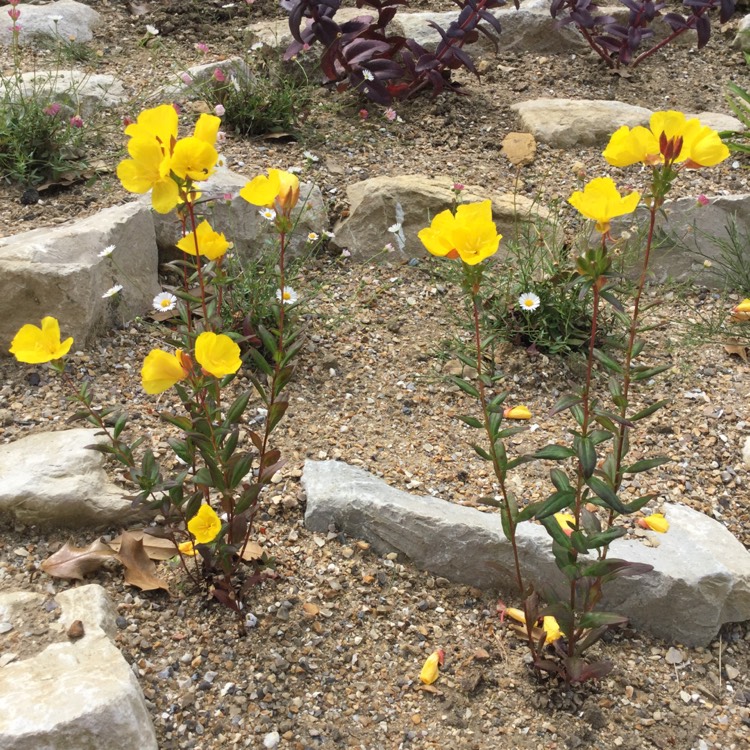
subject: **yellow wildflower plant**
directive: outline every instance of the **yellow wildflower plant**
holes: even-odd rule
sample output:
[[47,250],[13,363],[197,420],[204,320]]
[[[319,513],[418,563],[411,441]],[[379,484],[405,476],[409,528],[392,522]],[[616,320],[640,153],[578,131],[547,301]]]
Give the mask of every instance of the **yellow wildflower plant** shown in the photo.
[[253,205],[269,207],[276,205],[281,213],[288,215],[299,200],[299,181],[295,174],[281,170],[268,169],[268,175],[258,175],[244,186],[239,193],[242,198]]
[[41,321],[41,328],[31,324],[23,325],[13,339],[9,350],[19,362],[30,364],[38,364],[50,362],[61,358],[69,352],[74,339],[70,337],[61,342],[61,337],[58,319],[47,315]]
[[217,536],[221,530],[221,520],[210,505],[202,504],[198,511],[187,523],[188,531],[193,535],[197,544],[207,544],[213,541]]
[[462,204],[457,207],[455,215],[449,210],[444,211],[434,217],[430,227],[421,230],[418,235],[425,248],[434,255],[460,259],[468,265],[475,265],[497,252],[501,238],[492,219],[492,205],[490,199],[479,203]]
[[166,104],[145,110],[138,115],[137,120],[126,127],[125,134],[132,138],[154,138],[161,146],[166,154],[171,154],[172,149],[178,133],[178,116],[173,104]]
[[195,346],[195,357],[205,372],[215,377],[220,378],[237,372],[242,363],[240,356],[240,348],[230,337],[224,334],[216,334],[212,332],[204,332],[198,336]]
[[665,163],[665,151],[672,149],[681,141],[679,152],[669,154],[670,160],[675,163],[684,163],[687,168],[695,168],[716,165],[729,156],[729,149],[721,140],[717,132],[701,124],[697,118],[687,119],[683,113],[671,110],[653,113],[650,119],[649,128],[638,126],[632,129],[626,126],[619,128],[611,137],[608,145],[603,153],[604,158],[613,166],[624,167],[640,162],[653,166]]
[[152,190],[152,206],[159,213],[168,213],[176,207],[180,199],[178,186],[171,177],[171,156],[165,153],[155,137],[137,137],[130,140],[127,147],[131,158],[121,161],[117,168],[117,175],[124,188],[130,192],[142,194]]
[[176,243],[176,246],[185,253],[194,256],[199,253],[210,260],[215,260],[223,256],[232,245],[232,243],[228,241],[223,233],[219,233],[213,230],[208,221],[204,220],[196,227],[195,232],[191,232]]
[[189,372],[186,368],[183,359],[183,353],[179,349],[173,354],[155,348],[146,356],[141,370],[142,386],[146,393],[157,394],[164,392],[188,376]]
[[613,218],[631,213],[636,209],[640,200],[640,192],[634,191],[626,196],[621,196],[613,180],[608,177],[600,177],[592,180],[585,185],[583,191],[575,191],[567,201],[585,217],[596,222],[596,229],[604,235],[609,231],[610,223]]
[[212,174],[218,158],[218,154],[214,146],[201,138],[191,136],[179,140],[175,145],[171,160],[171,170],[179,178],[183,180],[188,179],[195,181],[206,180]]

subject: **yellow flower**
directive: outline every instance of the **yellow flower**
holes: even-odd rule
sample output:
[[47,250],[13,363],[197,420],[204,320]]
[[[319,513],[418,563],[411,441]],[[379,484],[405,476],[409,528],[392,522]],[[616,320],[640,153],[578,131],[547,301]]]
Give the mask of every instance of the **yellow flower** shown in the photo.
[[125,134],[132,138],[154,138],[161,146],[166,154],[171,154],[173,143],[177,139],[178,127],[178,116],[174,107],[170,104],[165,104],[157,107],[145,110],[138,116],[136,123],[132,123],[126,127]]
[[241,197],[253,205],[269,207],[277,206],[280,212],[289,215],[299,199],[299,181],[295,174],[275,169],[268,169],[268,176],[259,175],[245,185],[240,192]]
[[179,544],[178,547],[180,554],[191,557],[196,555],[196,549],[192,540],[188,540]]
[[128,146],[128,152],[132,158],[124,160],[117,166],[117,175],[125,189],[131,192],[141,194],[152,190],[152,206],[158,213],[168,213],[177,206],[179,199],[178,185],[172,180],[169,154],[165,155],[158,141],[153,137],[139,137],[130,139]]
[[170,388],[189,374],[183,363],[183,353],[178,349],[173,355],[162,350],[154,349],[146,356],[141,370],[142,386],[145,391],[150,394],[158,394]]
[[501,238],[492,219],[492,205],[490,200],[479,203],[458,205],[455,215],[449,210],[444,211],[434,217],[430,227],[422,229],[417,235],[428,251],[435,255],[453,258],[460,257],[463,262],[469,265],[475,265],[494,254],[498,249]]
[[218,131],[221,124],[221,118],[208,114],[201,114],[194,128],[194,137],[204,141],[213,147],[215,144]]
[[436,649],[425,661],[419,676],[420,681],[428,685],[433,683],[439,678],[439,666],[443,664],[444,660],[444,651],[441,649]]
[[60,358],[66,355],[72,346],[73,338],[69,337],[62,343],[60,339],[59,321],[50,315],[42,319],[40,328],[31,324],[24,325],[13,338],[9,352],[14,355],[19,362],[34,364],[46,363]]
[[[542,618],[542,629],[545,634],[545,644],[548,645],[564,636],[555,618],[551,616],[546,616]],[[515,620],[525,625],[526,623],[525,615],[522,610],[514,608],[505,608],[505,614]]]
[[237,372],[242,363],[240,356],[240,348],[231,338],[223,334],[217,334],[210,332],[204,332],[198,336],[195,346],[195,357],[206,373],[218,378]]
[[554,514],[554,518],[557,520],[563,531],[568,536],[572,535],[575,525],[575,517],[569,513],[558,512]]
[[198,511],[188,522],[188,531],[195,537],[195,541],[199,544],[207,544],[213,541],[219,533],[221,529],[221,521],[216,513],[210,505],[202,504]]
[[196,256],[198,252],[210,260],[215,260],[225,254],[232,244],[227,241],[224,234],[215,232],[211,227],[208,221],[204,220],[197,227],[195,232],[191,232],[176,243],[177,247],[187,254]]
[[662,513],[654,513],[637,521],[638,525],[642,528],[650,529],[659,533],[666,533],[669,528],[669,524]]
[[527,420],[533,416],[530,411],[526,406],[520,405],[504,409],[503,415],[505,419]]
[[206,180],[212,174],[218,157],[218,153],[212,144],[201,138],[194,136],[181,139],[175,144],[171,162],[171,169],[179,178],[184,179],[188,178],[194,181]]
[[583,191],[575,191],[567,201],[585,217],[596,222],[596,230],[604,234],[609,231],[610,222],[612,218],[631,213],[635,210],[640,199],[640,193],[635,191],[624,197],[620,195],[612,179],[608,177],[600,177],[592,180],[584,186]]
[[624,167],[640,162],[653,166],[665,162],[665,154],[676,147],[678,139],[682,139],[680,151],[670,156],[671,160],[677,163],[687,162],[686,166],[690,168],[716,165],[729,156],[729,151],[716,132],[707,126],[702,126],[697,118],[687,119],[683,113],[671,110],[653,113],[650,119],[649,128],[638,126],[632,129],[624,126],[618,129],[612,136],[603,154],[604,158],[613,166]]

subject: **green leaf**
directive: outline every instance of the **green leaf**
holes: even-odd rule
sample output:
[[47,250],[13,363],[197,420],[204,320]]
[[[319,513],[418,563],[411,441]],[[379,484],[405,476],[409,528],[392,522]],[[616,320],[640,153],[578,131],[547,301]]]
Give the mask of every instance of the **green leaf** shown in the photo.
[[660,400],[629,417],[632,422],[638,421],[652,414],[669,403],[669,400],[665,399],[666,400]]
[[582,554],[588,553],[589,548],[587,542],[588,538],[580,528],[577,530],[573,530],[569,537],[573,548]]
[[168,438],[167,441],[173,451],[178,458],[187,464],[192,463],[193,458],[187,442],[185,441],[174,438]]
[[614,437],[613,432],[608,430],[594,430],[589,433],[589,438],[594,446],[601,444],[601,443],[611,439]]
[[504,439],[520,433],[528,431],[529,427],[526,425],[521,426],[510,427],[500,431],[496,434],[496,439]]
[[239,439],[239,429],[235,427],[228,435],[227,439],[225,441],[221,446],[221,450],[220,450],[222,459],[225,463],[229,462],[237,446]]
[[624,372],[623,367],[608,355],[598,349],[594,349],[593,353],[595,358],[608,369],[619,374],[623,374]]
[[632,355],[632,359],[636,358],[643,350],[645,346],[645,341],[641,339],[636,339],[633,346]]
[[128,416],[127,413],[122,412],[118,417],[115,423],[113,430],[113,436],[116,440],[122,432],[126,425]]
[[507,509],[505,506],[501,506],[500,510],[501,516],[501,523],[504,535],[508,541],[512,541],[512,531]]
[[641,509],[652,500],[658,497],[658,493],[650,493],[626,504],[625,505],[628,514],[630,514],[638,511]]
[[455,355],[463,364],[469,367],[476,368],[477,360],[461,352],[456,352]]
[[665,456],[650,458],[637,461],[626,467],[623,471],[630,474],[644,472],[657,467],[671,462],[672,458]]
[[582,400],[582,397],[571,394],[565,394],[559,398],[549,413],[549,417],[568,409],[575,405],[580,404]]
[[258,370],[269,377],[273,375],[273,367],[268,363],[259,350],[251,347],[248,352],[250,357]]
[[242,513],[255,504],[263,486],[258,483],[254,483],[244,490],[236,504],[235,509],[235,514],[239,514]]
[[294,373],[294,367],[288,366],[280,369],[276,375],[274,382],[274,387],[273,389],[274,397],[278,397],[291,379]]
[[558,491],[572,491],[572,487],[566,473],[558,468],[553,468],[550,472],[550,478],[553,484]]
[[540,519],[540,523],[544,526],[548,533],[556,543],[566,550],[571,550],[572,544],[570,537],[567,536],[558,522],[553,516]]
[[458,415],[458,419],[473,428],[482,429],[484,426],[480,420],[473,416],[465,415]]
[[626,534],[626,529],[617,525],[598,534],[594,534],[587,537],[586,542],[588,549],[593,549],[607,546],[616,539]]
[[229,463],[228,472],[228,488],[233,489],[237,487],[247,474],[251,471],[252,467],[253,457],[249,454],[244,454],[233,456]]
[[504,402],[507,398],[509,392],[503,392],[492,398],[487,407],[491,410],[495,410],[500,409]]
[[461,390],[477,399],[479,398],[479,392],[472,384],[460,377],[455,375],[447,375],[447,380],[458,386]]
[[533,457],[537,459],[554,460],[563,460],[575,456],[576,452],[571,448],[557,444],[550,444],[543,447],[533,454]]
[[627,508],[620,500],[615,491],[607,484],[596,476],[591,476],[586,479],[586,483],[603,502],[610,508],[620,514],[627,513]]
[[572,635],[574,628],[574,615],[567,603],[560,601],[548,605],[539,612],[539,617],[550,616],[554,617],[563,633],[568,639]]
[[192,421],[187,417],[173,415],[162,411],[159,415],[161,419],[175,426],[179,429],[185,432],[191,431],[193,427]]
[[259,324],[257,331],[266,350],[272,354],[272,356],[276,357],[278,350],[276,338],[263,326]]
[[597,456],[595,448],[590,438],[576,436],[574,439],[574,448],[580,463],[583,476],[586,479],[592,476],[596,468]]
[[246,408],[251,395],[250,391],[246,391],[238,396],[231,405],[227,411],[226,415],[225,424],[233,424],[239,421],[243,414]]
[[587,612],[581,616],[578,624],[580,628],[591,629],[599,627],[625,624],[629,619],[616,613],[600,612]]
[[580,404],[574,404],[570,409],[570,411],[575,420],[578,425],[582,427],[584,423],[585,418],[585,414],[583,409]]
[[537,512],[541,510],[545,504],[544,500],[532,503],[531,503],[524,507],[517,515],[517,522],[520,523],[534,518]]
[[642,381],[653,377],[663,372],[672,368],[672,364],[667,364],[649,368],[634,368],[632,376],[632,381]]
[[586,577],[601,578],[607,581],[617,577],[622,577],[632,575],[639,575],[647,573],[653,570],[653,566],[641,563],[633,563],[622,559],[612,558],[608,558],[596,562],[582,570],[582,575]]
[[203,467],[194,474],[193,480],[196,485],[207,486],[212,486],[213,484],[211,473],[207,467]]
[[501,413],[490,412],[489,416],[489,420],[490,434],[492,437],[493,441],[496,440],[498,435],[503,418]]
[[477,502],[480,504],[498,508],[504,508],[504,502],[495,498],[491,496],[484,496],[477,499]]
[[472,447],[479,456],[485,460],[489,461],[493,460],[491,455],[483,448],[477,444],[472,444]]
[[270,433],[284,416],[289,404],[285,401],[279,401],[270,405],[267,416],[268,423],[267,432]]
[[622,304],[612,293],[605,291],[601,291],[600,296],[608,302],[614,308],[619,312],[624,312],[624,308]]
[[541,520],[561,511],[575,503],[575,493],[571,488],[570,490],[560,491],[553,493],[541,504],[541,508],[534,516],[536,520]]

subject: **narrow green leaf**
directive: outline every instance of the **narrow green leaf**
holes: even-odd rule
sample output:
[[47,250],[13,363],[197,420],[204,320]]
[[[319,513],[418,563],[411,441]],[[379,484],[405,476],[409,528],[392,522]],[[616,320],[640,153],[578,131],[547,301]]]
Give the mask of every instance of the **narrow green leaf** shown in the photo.
[[251,471],[252,467],[253,457],[248,454],[233,456],[229,464],[228,479],[228,488],[233,489],[237,487],[247,474]]
[[594,430],[589,433],[589,438],[594,446],[601,444],[601,443],[614,438],[613,431],[607,430]]
[[580,404],[582,400],[581,397],[571,394],[565,394],[559,398],[549,413],[549,417],[568,409],[575,405]]
[[541,520],[561,511],[575,503],[575,494],[573,490],[558,491],[550,495],[547,500],[542,503],[542,506],[538,512],[533,515],[536,520]]
[[268,432],[270,433],[284,416],[289,404],[285,401],[279,401],[272,404],[269,409],[267,417],[268,423]]
[[663,372],[672,368],[672,364],[667,364],[649,368],[635,368],[632,377],[632,381],[640,381],[649,379]]
[[616,613],[600,612],[588,612],[581,615],[579,622],[579,627],[586,629],[590,629],[598,627],[625,624],[629,619]]
[[166,440],[173,451],[181,460],[187,464],[191,463],[193,458],[187,442],[185,441],[174,438],[169,438]]
[[461,352],[456,352],[455,356],[465,365],[476,369],[477,360]]
[[645,346],[645,341],[641,339],[637,339],[634,343],[632,354],[633,359],[639,355],[643,350]]
[[484,496],[477,499],[477,502],[480,504],[498,508],[503,508],[504,504],[502,500],[499,500],[494,497],[490,496]]
[[625,505],[628,514],[634,513],[640,510],[652,500],[658,496],[658,493],[650,493],[626,504]]
[[127,413],[122,412],[118,417],[115,423],[113,430],[113,435],[115,439],[119,437],[126,425],[128,416]]
[[553,468],[550,472],[550,478],[553,484],[558,491],[572,491],[572,487],[566,473],[558,468]]
[[239,421],[243,414],[246,408],[251,395],[250,390],[239,395],[233,402],[227,411],[225,422],[225,424],[233,424]]
[[599,534],[591,535],[587,537],[586,544],[589,549],[600,548],[608,545],[613,541],[626,533],[626,529],[622,527],[617,526],[604,531]]
[[479,392],[474,386],[459,376],[453,375],[447,376],[447,380],[451,382],[469,395],[473,396],[475,398],[479,398]]
[[255,483],[243,491],[235,507],[235,513],[238,514],[242,513],[255,504],[262,488],[262,484]]
[[458,419],[460,420],[469,426],[478,429],[482,429],[484,426],[480,420],[473,416],[463,415],[458,415]]
[[597,455],[594,445],[588,437],[577,437],[574,440],[574,449],[579,460],[583,476],[586,480],[591,477],[596,469]]
[[671,457],[663,456],[646,459],[637,461],[625,468],[623,472],[632,474],[635,473],[644,472],[657,467],[663,465],[672,461]]
[[161,419],[175,426],[184,432],[192,431],[193,426],[192,421],[187,417],[173,415],[162,411],[159,415]]
[[657,402],[629,417],[632,422],[638,421],[652,414],[665,406],[669,403],[669,400],[665,399]]
[[248,351],[250,359],[252,360],[258,370],[269,377],[273,375],[273,368],[262,355],[259,350],[251,347]]
[[263,326],[259,324],[257,331],[266,350],[271,353],[272,356],[276,357],[278,350],[277,339]]
[[196,485],[207,486],[212,486],[212,480],[211,473],[207,467],[203,467],[194,474],[193,480]]
[[575,404],[569,409],[576,422],[581,428],[584,423],[585,418],[585,414],[583,409],[580,404]]
[[491,456],[485,449],[480,446],[476,444],[472,444],[473,448],[478,455],[485,460],[489,461],[493,460]]
[[540,519],[540,522],[544,527],[552,539],[565,550],[571,550],[572,544],[570,537],[567,536],[558,522],[553,516]]
[[627,508],[620,500],[616,493],[612,488],[599,478],[594,476],[586,477],[586,483],[598,497],[602,499],[607,506],[618,513],[627,513]]
[[619,374],[623,374],[623,367],[608,355],[598,349],[594,349],[593,353],[595,358],[608,369]]
[[556,460],[564,460],[571,457],[574,457],[576,454],[574,450],[568,447],[556,444],[550,444],[543,447],[533,454],[535,459]]
[[501,517],[501,523],[504,535],[508,541],[512,541],[512,533],[511,526],[507,510],[503,505],[500,509]]

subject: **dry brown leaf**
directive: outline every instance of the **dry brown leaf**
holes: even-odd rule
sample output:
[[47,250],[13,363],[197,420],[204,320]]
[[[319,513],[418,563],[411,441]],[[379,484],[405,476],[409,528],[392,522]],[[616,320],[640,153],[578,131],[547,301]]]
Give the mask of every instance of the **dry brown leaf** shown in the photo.
[[129,532],[124,532],[120,538],[120,549],[116,556],[125,567],[125,574],[124,579],[127,584],[133,585],[144,591],[163,589],[170,593],[167,583],[156,575],[156,567],[145,551],[143,540],[137,538]]
[[744,362],[748,362],[748,347],[737,342],[733,342],[725,345],[724,346],[725,351],[730,355],[738,355]]
[[249,541],[242,553],[242,559],[246,561],[252,561],[262,559],[263,551],[260,545],[255,542]]
[[70,542],[66,542],[61,548],[42,563],[42,570],[51,576],[59,578],[82,580],[85,575],[99,569],[106,560],[115,556],[115,552],[106,544],[100,540],[96,540],[87,547],[81,548],[73,546]]
[[311,602],[303,603],[303,612],[306,617],[313,618],[317,616],[320,611],[319,607],[315,604]]
[[[160,561],[169,559],[178,554],[177,546],[169,539],[154,536],[141,530],[132,530],[125,533],[133,537],[142,541],[145,552],[150,559]],[[110,542],[110,546],[115,552],[119,552],[123,533]]]

